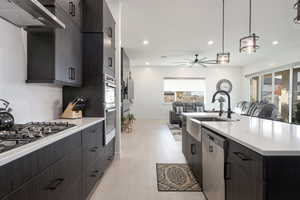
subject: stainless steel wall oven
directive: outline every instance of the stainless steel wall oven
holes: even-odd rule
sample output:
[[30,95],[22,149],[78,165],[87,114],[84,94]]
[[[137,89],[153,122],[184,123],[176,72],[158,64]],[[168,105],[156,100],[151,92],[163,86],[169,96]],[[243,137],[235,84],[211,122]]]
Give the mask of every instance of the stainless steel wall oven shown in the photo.
[[109,75],[105,75],[105,145],[106,145],[115,137],[116,133],[116,86],[114,77],[113,77]]

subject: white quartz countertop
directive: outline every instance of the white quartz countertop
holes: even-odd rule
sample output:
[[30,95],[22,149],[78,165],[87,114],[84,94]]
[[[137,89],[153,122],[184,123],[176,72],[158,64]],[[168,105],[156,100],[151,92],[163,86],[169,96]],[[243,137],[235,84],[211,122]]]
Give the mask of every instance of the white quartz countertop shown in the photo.
[[75,124],[76,126],[60,132],[35,141],[19,147],[8,151],[6,152],[0,153],[0,166],[2,166],[10,162],[28,154],[44,147],[48,145],[64,138],[78,132],[102,121],[104,121],[104,118],[85,118],[81,119],[77,119],[73,120],[64,119],[52,120],[55,121],[59,121],[68,122],[71,124]]
[[[212,122],[193,120],[197,122],[201,125],[210,129],[225,137],[245,146],[250,149],[262,155],[267,156],[300,156],[300,126],[276,121],[261,119],[254,117],[241,116],[234,114],[233,119],[239,118],[239,121],[225,122]],[[219,115],[216,113],[188,113],[184,114],[191,120],[195,117],[215,116]]]

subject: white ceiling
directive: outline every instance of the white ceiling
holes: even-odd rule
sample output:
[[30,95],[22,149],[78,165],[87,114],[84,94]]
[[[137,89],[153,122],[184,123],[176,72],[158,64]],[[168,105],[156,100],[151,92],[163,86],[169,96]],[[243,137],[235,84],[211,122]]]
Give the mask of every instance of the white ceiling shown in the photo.
[[[122,16],[122,45],[126,50],[131,60],[132,65],[145,65],[146,61],[153,65],[168,65],[173,58],[178,56],[191,57],[196,52],[203,56],[215,59],[215,55],[221,48],[221,12],[222,0],[123,0]],[[293,19],[296,15],[296,11],[293,8],[294,0],[253,0],[253,31],[261,37],[259,44],[261,47],[257,53],[252,55],[239,54],[239,39],[248,34],[248,0],[225,0],[225,13],[226,17],[225,36],[225,49],[231,52],[231,66],[244,66],[263,59],[273,54],[280,54],[280,52],[299,46],[300,51],[300,25],[293,24]],[[211,47],[207,44],[210,39],[216,42]],[[273,46],[271,42],[278,39],[279,45]],[[143,45],[143,40],[149,40],[149,45]],[[168,59],[162,59],[161,56],[168,56]]]

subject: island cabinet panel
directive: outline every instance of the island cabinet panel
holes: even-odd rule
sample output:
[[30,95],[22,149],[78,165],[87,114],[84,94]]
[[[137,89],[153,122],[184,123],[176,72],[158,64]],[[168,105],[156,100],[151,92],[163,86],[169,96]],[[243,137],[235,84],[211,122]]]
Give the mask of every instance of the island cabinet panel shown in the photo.
[[186,120],[188,119],[184,116],[183,115],[182,124],[182,151],[186,159],[189,159],[187,158],[188,154],[188,140],[187,125]]
[[189,143],[189,155],[190,153],[189,160],[189,164],[192,171],[195,177],[200,184],[202,183],[202,146],[200,142],[196,140],[193,136],[189,135],[189,139],[188,137]]
[[263,200],[264,198],[264,191],[263,193],[265,183],[263,173],[263,157],[239,144],[229,140],[228,151],[228,156],[226,164],[225,162],[226,176],[226,200]]
[[266,157],[265,162],[267,167],[266,174],[266,182],[267,180],[266,189],[266,200],[279,200],[300,199],[300,192],[299,188],[300,182],[300,156],[273,156],[271,157]]
[[182,128],[182,150],[185,157],[189,166],[198,182],[202,185],[202,144],[187,132],[186,126],[185,119],[183,119]]

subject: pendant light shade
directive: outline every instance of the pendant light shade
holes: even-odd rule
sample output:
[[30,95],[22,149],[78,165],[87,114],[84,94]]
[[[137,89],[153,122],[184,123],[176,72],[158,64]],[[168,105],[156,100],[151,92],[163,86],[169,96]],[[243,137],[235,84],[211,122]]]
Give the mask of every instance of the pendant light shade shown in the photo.
[[246,53],[250,54],[256,52],[259,47],[258,43],[259,37],[254,33],[252,33],[252,0],[249,0],[249,35],[240,39],[240,52],[242,53]]
[[230,62],[230,53],[228,52],[221,52],[223,53],[218,53],[217,56],[217,64],[229,64]]
[[258,39],[259,41],[259,36],[257,36],[254,32],[253,34],[248,36],[241,39],[240,40],[240,52],[244,52],[250,54],[256,52],[256,50],[260,47],[257,44]]
[[297,3],[295,3],[294,7],[297,11],[297,15],[295,19],[294,18],[294,22],[297,24],[300,24],[300,0],[298,0]]
[[217,64],[229,64],[230,60],[230,54],[229,52],[225,52],[224,50],[225,42],[225,0],[221,0],[223,1],[222,14],[222,52],[218,53],[217,54]]

